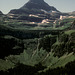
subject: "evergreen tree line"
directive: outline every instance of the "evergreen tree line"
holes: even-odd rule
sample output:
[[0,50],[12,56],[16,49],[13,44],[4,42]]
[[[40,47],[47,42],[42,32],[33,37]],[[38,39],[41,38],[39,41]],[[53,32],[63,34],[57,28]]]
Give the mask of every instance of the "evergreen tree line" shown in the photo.
[[[30,66],[19,63],[17,64],[15,68],[12,68],[6,71],[0,71],[0,75],[75,75],[75,61],[71,61],[73,62],[69,62],[69,63],[64,66],[66,67],[59,67],[52,69],[48,69],[47,71],[43,71],[46,67],[41,65],[41,63],[38,64],[34,66]],[[39,73],[39,71],[40,71],[40,72]]]
[[37,64],[34,66],[30,66],[19,63],[18,63],[14,66],[17,66],[6,71],[0,71],[0,75],[36,75],[38,71],[43,70],[47,67],[43,66],[42,65],[41,63]]
[[59,67],[52,69],[50,69],[45,72],[38,73],[37,75],[75,75],[75,61],[71,61],[73,62],[69,62],[69,63],[64,66],[66,67]]

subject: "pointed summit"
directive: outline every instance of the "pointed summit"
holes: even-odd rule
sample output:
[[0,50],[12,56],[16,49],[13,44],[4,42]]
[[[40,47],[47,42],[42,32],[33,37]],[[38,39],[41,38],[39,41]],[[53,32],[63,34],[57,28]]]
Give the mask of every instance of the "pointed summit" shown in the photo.
[[34,2],[40,2],[45,0],[28,0]]
[[53,7],[48,5],[44,0],[30,0],[22,7],[20,8],[22,9],[26,8],[31,9],[42,9],[47,11],[54,10],[52,11],[57,11],[57,9]]
[[[51,6],[50,6],[43,0],[29,0],[24,6],[19,9],[15,9],[10,11],[9,13],[16,14],[40,14],[44,13],[45,10],[46,12],[53,11],[58,11],[55,7]],[[43,10],[43,11],[42,12],[42,10]]]

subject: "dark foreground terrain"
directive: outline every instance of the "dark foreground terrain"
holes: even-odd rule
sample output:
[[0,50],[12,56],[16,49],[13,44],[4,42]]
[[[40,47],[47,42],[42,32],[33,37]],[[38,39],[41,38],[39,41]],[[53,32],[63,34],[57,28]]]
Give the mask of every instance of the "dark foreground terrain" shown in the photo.
[[[74,74],[75,64],[75,30],[71,28],[71,30],[26,30],[22,31],[24,30],[11,29],[8,27],[0,25],[0,74],[3,75],[52,75],[50,74],[57,75],[74,75],[75,73]],[[72,27],[74,24],[73,22],[73,24]]]

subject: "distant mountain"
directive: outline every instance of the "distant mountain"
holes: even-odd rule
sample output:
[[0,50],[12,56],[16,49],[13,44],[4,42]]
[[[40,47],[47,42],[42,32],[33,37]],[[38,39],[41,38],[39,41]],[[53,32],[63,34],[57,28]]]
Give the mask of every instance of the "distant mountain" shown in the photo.
[[71,12],[70,11],[69,15],[74,15],[75,17],[75,11]]
[[75,14],[75,11],[71,12],[74,14]]
[[24,6],[19,9],[15,9],[10,11],[9,13],[18,14],[25,14],[23,13],[29,14],[33,14],[31,13],[35,14],[39,13],[40,14],[45,12],[43,11],[48,11],[46,12],[53,11],[58,11],[55,7],[51,6],[50,6],[43,0],[29,0]]

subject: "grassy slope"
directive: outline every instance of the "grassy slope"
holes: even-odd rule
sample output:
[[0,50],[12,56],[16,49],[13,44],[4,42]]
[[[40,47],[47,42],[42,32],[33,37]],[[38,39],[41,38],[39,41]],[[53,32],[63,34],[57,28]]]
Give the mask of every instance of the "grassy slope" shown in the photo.
[[[72,54],[74,53],[67,54],[67,53],[62,56],[63,57],[57,58],[59,57],[54,57],[52,52],[49,52],[49,53],[44,50],[40,49],[39,51],[37,50],[35,50],[31,53],[33,54],[28,54],[28,52],[26,50],[22,53],[19,55],[10,55],[10,56],[5,59],[7,60],[4,60],[0,59],[0,70],[4,70],[8,69],[12,67],[14,67],[15,64],[20,61],[22,63],[28,65],[32,65],[33,67],[33,65],[38,63],[41,62],[41,63],[49,68],[54,68],[64,66],[69,62],[74,61],[75,59],[75,55]],[[71,30],[64,32],[69,35],[74,32],[75,32],[75,30]],[[59,44],[57,40],[56,44]]]
[[70,35],[71,33],[75,32],[75,30],[68,30],[70,31],[65,31],[65,35],[66,34]]
[[4,71],[10,68],[13,68],[14,67],[14,63],[13,63],[8,60],[7,61],[0,59],[0,70],[4,70]]

